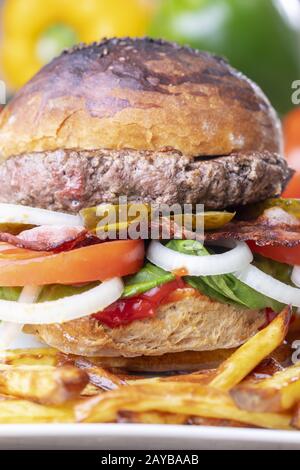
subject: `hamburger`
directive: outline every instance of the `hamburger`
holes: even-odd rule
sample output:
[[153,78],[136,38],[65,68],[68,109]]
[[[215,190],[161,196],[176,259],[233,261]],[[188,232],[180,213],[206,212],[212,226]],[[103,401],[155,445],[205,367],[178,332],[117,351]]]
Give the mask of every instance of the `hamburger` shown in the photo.
[[[25,323],[25,331],[35,333],[42,341],[66,353],[107,357],[125,357],[155,356],[186,351],[205,351],[236,347],[253,335],[287,304],[300,307],[296,264],[300,234],[297,203],[278,198],[292,174],[284,158],[280,122],[268,99],[254,83],[232,67],[222,58],[162,40],[121,38],[75,47],[66,51],[40,70],[12,99],[0,115],[0,234],[2,257],[0,275],[0,301],[1,337],[4,345]],[[172,232],[168,240],[117,239],[104,241],[97,230],[96,207],[116,207],[123,196],[131,204],[204,205],[204,233],[201,238],[184,229],[181,240]]]

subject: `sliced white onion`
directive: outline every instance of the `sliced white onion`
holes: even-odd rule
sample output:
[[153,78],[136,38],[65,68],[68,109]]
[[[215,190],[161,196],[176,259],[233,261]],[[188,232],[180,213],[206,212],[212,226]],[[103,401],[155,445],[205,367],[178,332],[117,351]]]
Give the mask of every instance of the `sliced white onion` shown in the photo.
[[281,282],[260,270],[256,267],[250,264],[247,268],[235,274],[236,277],[241,281],[251,287],[258,292],[267,296],[284,304],[291,305],[296,307],[300,307],[300,289],[285,284]]
[[[22,323],[18,324],[10,322],[0,322],[0,349],[7,349],[10,345],[18,336],[21,332],[23,327]],[[25,303],[34,303],[38,298],[42,288],[38,286],[32,286],[28,285],[23,288],[21,292],[19,297],[18,302]]]
[[83,293],[63,298],[53,301],[48,301],[40,303],[27,303],[3,300],[0,300],[0,320],[24,324],[44,324],[61,323],[69,321],[99,312],[114,302],[122,295],[123,289],[123,283],[121,278],[113,278]]
[[42,289],[42,287],[40,286],[36,286],[26,285],[28,286],[24,286],[21,292],[19,297],[18,302],[23,303],[32,303],[36,302],[39,296]]
[[79,215],[74,215],[37,208],[27,206],[11,204],[0,203],[0,223],[21,223],[33,225],[53,225],[76,226],[83,226],[83,223]]
[[300,287],[300,266],[294,266],[291,277],[292,282],[297,286]]
[[[199,256],[183,254],[170,249],[163,245],[158,241],[152,241],[149,246],[147,254],[148,260],[163,269],[170,272],[185,269],[189,275],[199,276],[210,275],[217,275],[231,273],[246,267],[252,262],[253,256],[247,244],[243,242],[234,242],[233,248],[226,252],[221,254]],[[218,242],[218,245],[232,247],[232,243]]]

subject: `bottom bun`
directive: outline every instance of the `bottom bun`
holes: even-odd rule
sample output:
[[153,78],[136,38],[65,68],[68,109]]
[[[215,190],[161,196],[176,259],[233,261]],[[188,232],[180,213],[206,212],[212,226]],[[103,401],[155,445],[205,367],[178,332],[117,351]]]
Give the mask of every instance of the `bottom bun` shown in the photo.
[[61,324],[39,325],[32,328],[39,337],[49,345],[67,353],[88,356],[120,356],[129,357],[162,355],[166,353],[175,353],[185,351],[203,351],[236,347],[244,342],[258,331],[265,322],[265,312],[242,309],[214,301],[202,295],[193,295],[162,306],[158,309],[155,317],[142,320],[137,320],[128,325],[112,329],[100,323],[92,317],[87,317]]

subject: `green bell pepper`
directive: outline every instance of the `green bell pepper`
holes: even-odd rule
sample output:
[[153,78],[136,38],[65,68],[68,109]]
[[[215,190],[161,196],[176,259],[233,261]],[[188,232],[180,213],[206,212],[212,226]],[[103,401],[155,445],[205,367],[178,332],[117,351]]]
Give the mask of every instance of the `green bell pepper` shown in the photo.
[[279,112],[284,113],[292,108],[291,95],[292,91],[291,86],[293,81],[300,78],[300,26],[293,24],[284,9],[284,3],[280,0],[162,0],[150,27],[149,34],[154,37],[161,37],[215,53],[226,57],[232,65],[243,72],[260,85]]

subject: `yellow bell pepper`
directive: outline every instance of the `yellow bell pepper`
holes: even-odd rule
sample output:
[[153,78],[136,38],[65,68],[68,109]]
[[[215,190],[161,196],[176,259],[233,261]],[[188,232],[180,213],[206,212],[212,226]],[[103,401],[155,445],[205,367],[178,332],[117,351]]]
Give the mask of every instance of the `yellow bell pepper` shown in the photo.
[[9,87],[13,89],[20,87],[38,71],[40,67],[57,55],[65,48],[79,42],[89,42],[99,40],[105,36],[140,36],[145,34],[153,8],[154,0],[34,0],[6,0],[2,9],[3,39],[0,52],[1,67]]

